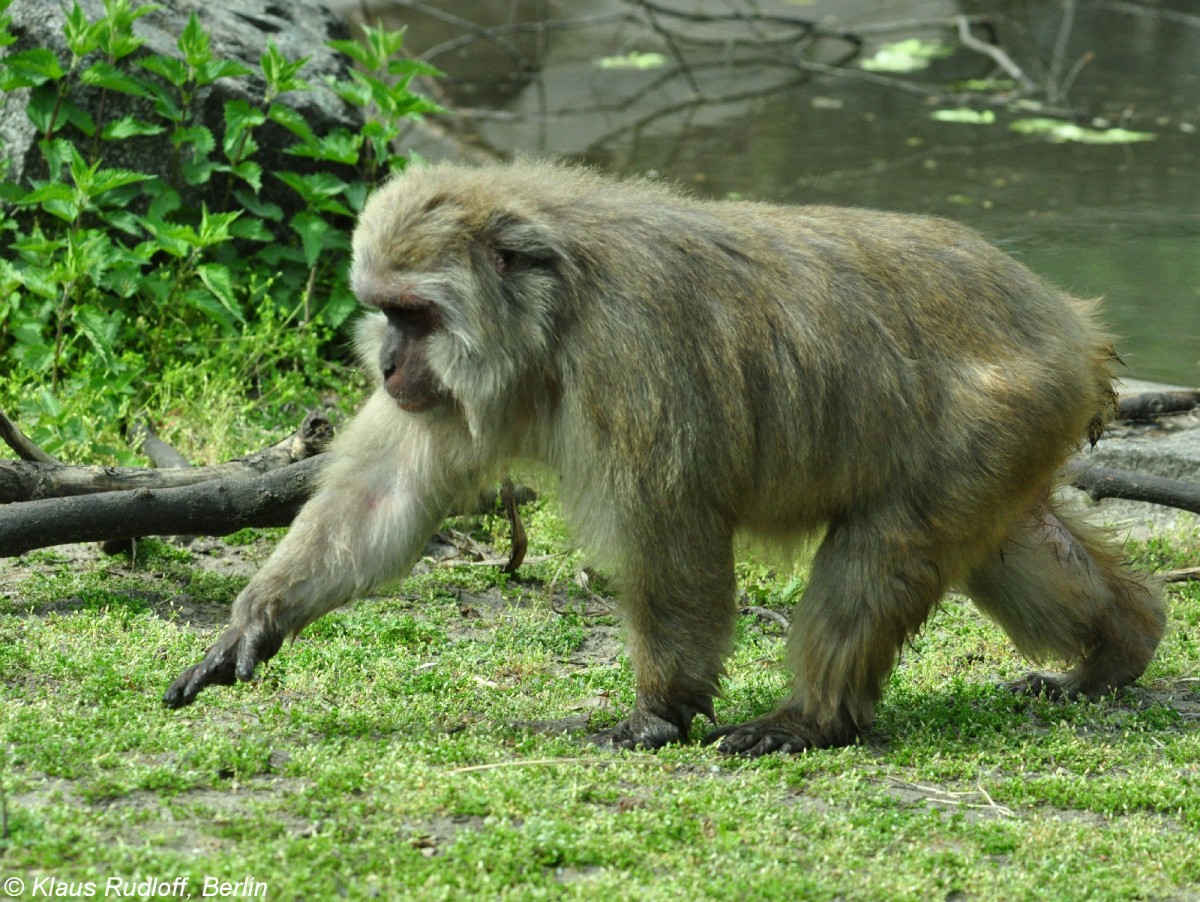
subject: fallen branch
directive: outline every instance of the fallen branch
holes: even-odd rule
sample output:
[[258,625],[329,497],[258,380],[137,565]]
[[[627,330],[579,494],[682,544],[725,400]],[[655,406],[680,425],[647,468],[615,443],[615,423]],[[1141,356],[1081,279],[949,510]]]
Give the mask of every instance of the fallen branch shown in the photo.
[[1194,581],[1200,580],[1200,567],[1190,567],[1165,571],[1158,574],[1159,578],[1168,583]]
[[142,453],[151,460],[154,467],[161,469],[192,468],[191,462],[172,446],[160,438],[148,423],[139,420],[129,429],[128,438],[135,447],[140,447]]
[[0,462],[0,503],[23,502],[124,490],[155,489],[189,486],[217,479],[246,480],[311,457],[326,447],[332,435],[332,426],[323,414],[311,412],[295,432],[279,442],[247,457],[208,467],[157,469],[134,467],[74,466],[30,460]]
[[1184,481],[1142,473],[1097,466],[1082,468],[1071,475],[1071,484],[1087,493],[1094,500],[1113,498],[1147,502],[1200,514],[1200,485]]
[[250,478],[243,475],[221,479],[212,479],[195,485],[158,489],[142,488],[32,501],[7,507],[0,514],[0,556],[15,556],[36,548],[67,543],[134,538],[149,535],[225,535],[246,527],[287,526],[314,489],[318,475],[325,462],[325,455],[316,455],[300,462]]
[[1148,421],[1162,415],[1189,412],[1200,406],[1200,390],[1179,390],[1177,391],[1154,391],[1120,395],[1118,401],[1117,419],[1132,421]]
[[18,456],[21,460],[57,464],[62,463],[45,452],[30,440],[4,413],[0,410],[0,437]]

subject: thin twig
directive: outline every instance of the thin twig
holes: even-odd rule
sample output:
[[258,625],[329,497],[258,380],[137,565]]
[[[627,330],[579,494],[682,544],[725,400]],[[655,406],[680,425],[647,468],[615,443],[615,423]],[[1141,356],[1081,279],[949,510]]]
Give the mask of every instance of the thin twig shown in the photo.
[[1031,92],[1036,89],[1036,85],[1010,57],[1000,48],[994,44],[982,41],[972,35],[970,31],[970,22],[967,16],[960,16],[956,18],[959,38],[963,45],[969,49],[982,53],[990,57],[1006,72],[1019,83],[1024,91]]
[[670,31],[661,25],[655,10],[649,4],[635,0],[636,4],[643,9],[649,26],[661,37],[672,54],[692,89],[693,93],[697,95],[701,94],[701,88],[683,54]]
[[495,762],[486,764],[456,768],[445,772],[449,775],[526,766],[553,766],[571,764],[594,766],[609,766],[619,764],[635,763],[650,765],[656,764],[663,767],[667,766],[666,762],[656,758],[643,756],[644,757],[612,758],[577,758],[533,759]]
[[1047,80],[1047,95],[1052,102],[1059,102],[1064,96],[1062,75],[1066,53],[1073,27],[1076,5],[1076,0],[1063,0],[1063,15],[1051,61],[1050,71]]

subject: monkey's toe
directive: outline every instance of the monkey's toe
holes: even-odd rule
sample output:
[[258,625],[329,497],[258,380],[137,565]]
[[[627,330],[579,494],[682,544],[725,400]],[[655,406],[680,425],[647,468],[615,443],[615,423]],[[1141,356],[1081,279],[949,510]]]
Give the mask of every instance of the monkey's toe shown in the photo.
[[770,714],[745,723],[726,726],[713,731],[703,740],[705,744],[717,743],[717,749],[721,754],[749,757],[758,757],[772,753],[795,754],[811,748],[830,748],[851,744],[858,734],[853,730],[834,727],[820,728],[795,709],[785,707]]
[[670,743],[679,742],[686,738],[679,726],[659,717],[636,711],[634,714],[612,727],[598,732],[589,737],[590,741],[598,745],[611,747],[615,749],[641,749],[652,750],[657,749]]
[[1070,688],[1062,677],[1043,672],[1036,671],[1028,674],[1020,679],[1005,684],[1006,688],[1015,694],[1034,697],[1043,696],[1051,700],[1069,700],[1075,698],[1079,693]]
[[783,754],[793,754],[801,752],[812,746],[812,742],[803,736],[787,730],[769,728],[762,725],[756,720],[745,724],[726,726],[713,731],[704,738],[703,744],[712,744],[719,741],[717,748],[721,754],[748,757],[758,757],[777,752]]

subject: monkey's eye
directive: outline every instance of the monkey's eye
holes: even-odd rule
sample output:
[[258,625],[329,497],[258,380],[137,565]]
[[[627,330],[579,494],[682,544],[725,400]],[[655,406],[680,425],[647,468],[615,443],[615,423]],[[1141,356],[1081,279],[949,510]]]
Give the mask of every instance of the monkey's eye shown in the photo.
[[524,268],[527,264],[528,258],[514,250],[494,247],[490,249],[490,261],[493,268],[500,277],[505,277]]

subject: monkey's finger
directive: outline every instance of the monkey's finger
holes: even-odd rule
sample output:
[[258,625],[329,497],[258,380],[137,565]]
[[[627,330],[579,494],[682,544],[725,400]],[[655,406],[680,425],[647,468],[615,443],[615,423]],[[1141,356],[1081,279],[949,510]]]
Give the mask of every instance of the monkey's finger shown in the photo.
[[163,697],[164,704],[171,708],[179,708],[191,704],[199,692],[208,685],[232,685],[237,679],[236,667],[238,648],[241,643],[241,633],[228,628],[208,650],[203,660],[184,671],[169,687]]
[[190,705],[202,689],[209,685],[230,685],[237,681],[232,662],[216,662],[206,658],[185,671],[169,687],[163,697],[164,704],[169,708],[176,709]]

